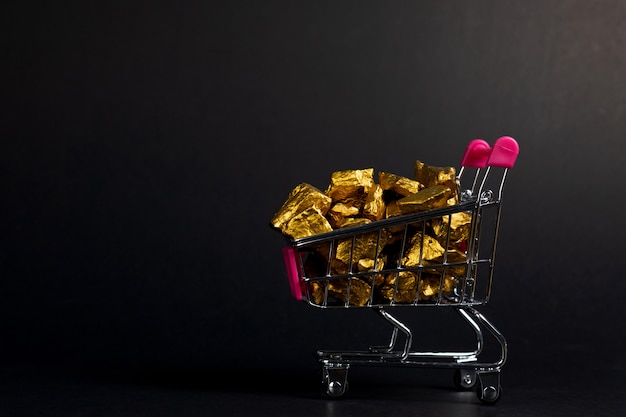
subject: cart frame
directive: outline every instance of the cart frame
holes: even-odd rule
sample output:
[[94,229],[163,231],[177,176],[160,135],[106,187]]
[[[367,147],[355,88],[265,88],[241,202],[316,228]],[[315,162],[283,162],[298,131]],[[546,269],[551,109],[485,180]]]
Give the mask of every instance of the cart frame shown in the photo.
[[[364,307],[372,310],[392,327],[391,338],[387,346],[371,346],[368,350],[356,351],[318,350],[316,356],[322,370],[323,396],[330,398],[343,397],[348,390],[348,371],[351,366],[400,366],[454,369],[454,385],[459,389],[470,389],[475,387],[478,399],[484,404],[495,404],[501,397],[500,372],[507,359],[508,349],[505,337],[476,307],[487,303],[491,294],[497,239],[499,230],[503,190],[508,170],[513,167],[520,149],[517,142],[507,135],[497,139],[492,147],[482,139],[474,139],[467,146],[456,177],[460,193],[460,202],[452,206],[385,219],[365,225],[350,227],[290,241],[283,251],[291,292],[296,299],[318,308],[327,309]],[[455,310],[475,334],[475,348],[468,351],[413,351],[413,330],[389,312],[394,309],[407,307],[447,307]],[[399,252],[399,259],[406,251],[408,229],[422,238],[419,260],[415,265],[408,266],[400,259],[392,266],[374,267],[364,272],[351,268],[341,273],[332,270],[330,260],[340,244],[347,242],[350,248],[350,262],[357,253],[357,239],[362,236],[376,236],[377,246],[385,231],[392,230],[403,230],[404,235]],[[427,224],[435,219],[447,219],[443,259],[433,263],[424,258],[424,239]],[[451,239],[451,218],[458,212],[472,215],[463,259],[449,259],[448,250]],[[321,249],[327,252],[328,265],[322,273],[312,273],[306,268],[307,256]],[[427,273],[434,272],[439,276],[438,291],[427,300],[421,299],[418,289]],[[402,274],[414,274],[415,297],[400,300],[400,284]],[[395,277],[386,299],[377,298],[375,281],[383,275]],[[357,279],[371,284],[369,298],[358,303],[351,299],[351,293],[355,294]],[[486,333],[499,345],[497,359],[483,361]],[[345,287],[337,300],[329,289],[340,282]],[[443,291],[452,271],[456,272],[453,278],[454,286],[452,291]],[[404,346],[398,346],[398,336],[404,334]],[[376,245],[375,259],[382,254]]]

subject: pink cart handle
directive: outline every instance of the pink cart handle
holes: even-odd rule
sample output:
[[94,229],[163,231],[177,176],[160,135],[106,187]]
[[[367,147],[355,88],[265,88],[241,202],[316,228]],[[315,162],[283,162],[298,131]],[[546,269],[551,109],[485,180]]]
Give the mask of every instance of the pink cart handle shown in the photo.
[[513,168],[519,152],[519,146],[514,138],[507,136],[502,136],[495,141],[486,165],[507,168]]
[[465,167],[476,168],[485,168],[486,165],[491,153],[491,148],[489,144],[485,141],[481,139],[473,139],[468,145],[461,161],[461,166]]
[[299,301],[303,299],[299,276],[298,269],[296,261],[296,248],[289,246],[283,248],[283,255],[290,287],[291,293],[294,298]]

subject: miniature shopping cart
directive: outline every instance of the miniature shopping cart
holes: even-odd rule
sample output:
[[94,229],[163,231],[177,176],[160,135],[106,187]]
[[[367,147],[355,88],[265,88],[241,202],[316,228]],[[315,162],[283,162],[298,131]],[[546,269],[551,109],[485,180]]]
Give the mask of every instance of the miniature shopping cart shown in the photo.
[[[503,334],[475,307],[487,303],[490,298],[503,191],[507,171],[513,167],[519,151],[518,143],[512,137],[504,136],[495,141],[492,147],[482,139],[472,140],[465,150],[456,179],[460,196],[457,204],[412,214],[407,214],[293,240],[283,250],[291,292],[295,298],[322,309],[369,308],[393,327],[389,345],[371,347],[362,351],[320,351],[316,353],[321,367],[323,395],[332,398],[342,397],[348,390],[348,371],[352,365],[428,367],[452,369],[454,385],[461,390],[475,388],[480,401],[489,405],[497,402],[501,396],[500,372],[507,358],[507,345]],[[409,326],[392,315],[390,311],[409,307],[446,307],[455,310],[476,334],[475,349],[467,351],[413,351],[413,333]],[[334,255],[340,250],[348,253],[352,262],[347,270],[337,272],[333,265]],[[436,257],[427,256],[432,230],[437,227],[439,244],[445,250]],[[368,242],[374,261],[364,268],[357,260],[362,242]],[[484,361],[485,334],[491,335],[488,339],[497,341],[495,359]],[[463,240],[459,242],[454,223],[459,218],[465,219]],[[407,250],[417,245],[420,249],[408,263]],[[405,344],[397,343],[399,333],[404,335]]]

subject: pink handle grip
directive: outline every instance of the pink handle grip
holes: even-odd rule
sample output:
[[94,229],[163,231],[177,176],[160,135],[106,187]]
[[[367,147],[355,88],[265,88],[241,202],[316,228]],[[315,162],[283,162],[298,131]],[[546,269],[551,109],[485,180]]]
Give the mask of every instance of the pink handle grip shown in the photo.
[[486,165],[507,168],[513,168],[519,152],[519,146],[514,138],[507,136],[502,136],[495,141]]
[[296,261],[296,249],[292,247],[288,246],[283,248],[283,255],[286,268],[291,293],[294,298],[299,301],[303,299],[299,276],[298,269]]
[[485,141],[481,139],[473,139],[468,145],[461,161],[461,166],[465,167],[476,168],[484,168],[487,164],[491,152],[491,148],[489,144]]

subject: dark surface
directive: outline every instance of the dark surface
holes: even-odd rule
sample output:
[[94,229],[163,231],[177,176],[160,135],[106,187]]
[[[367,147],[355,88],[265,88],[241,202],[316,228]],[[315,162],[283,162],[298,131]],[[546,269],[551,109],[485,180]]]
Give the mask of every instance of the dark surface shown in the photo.
[[[623,415],[625,319],[621,298],[626,291],[621,253],[626,225],[621,199],[625,171],[626,103],[626,4],[622,1],[453,1],[396,3],[373,1],[244,1],[4,2],[0,10],[2,53],[0,103],[0,389],[2,415],[295,415],[488,415]],[[325,189],[332,171],[369,167],[410,177],[415,158],[433,165],[457,165],[468,142],[476,137],[492,142],[501,135],[516,137],[521,154],[506,183],[492,298],[482,309],[506,337],[511,351],[503,373],[503,399],[494,407],[481,407],[472,393],[456,393],[446,372],[399,369],[350,370],[351,396],[336,403],[318,399],[315,349],[347,349],[385,342],[389,331],[367,311],[321,311],[294,300],[289,293],[280,251],[285,241],[268,223],[293,187],[303,181]],[[438,337],[455,346],[463,338],[437,309],[415,312],[419,343]]]
[[350,390],[340,399],[321,398],[317,373],[306,365],[287,371],[265,367],[260,369],[171,372],[131,371],[119,372],[43,369],[15,372],[11,369],[2,370],[1,416],[92,416],[235,416],[256,415],[289,416],[378,416],[383,415],[406,416],[526,416],[533,415],[556,416],[616,416],[626,412],[626,401],[623,395],[623,368],[589,366],[588,358],[580,357],[577,361],[539,368],[531,367],[521,370],[507,370],[502,372],[503,391],[499,402],[494,405],[485,405],[479,402],[474,391],[458,391],[453,386],[450,371],[408,368],[363,368],[350,369]]

